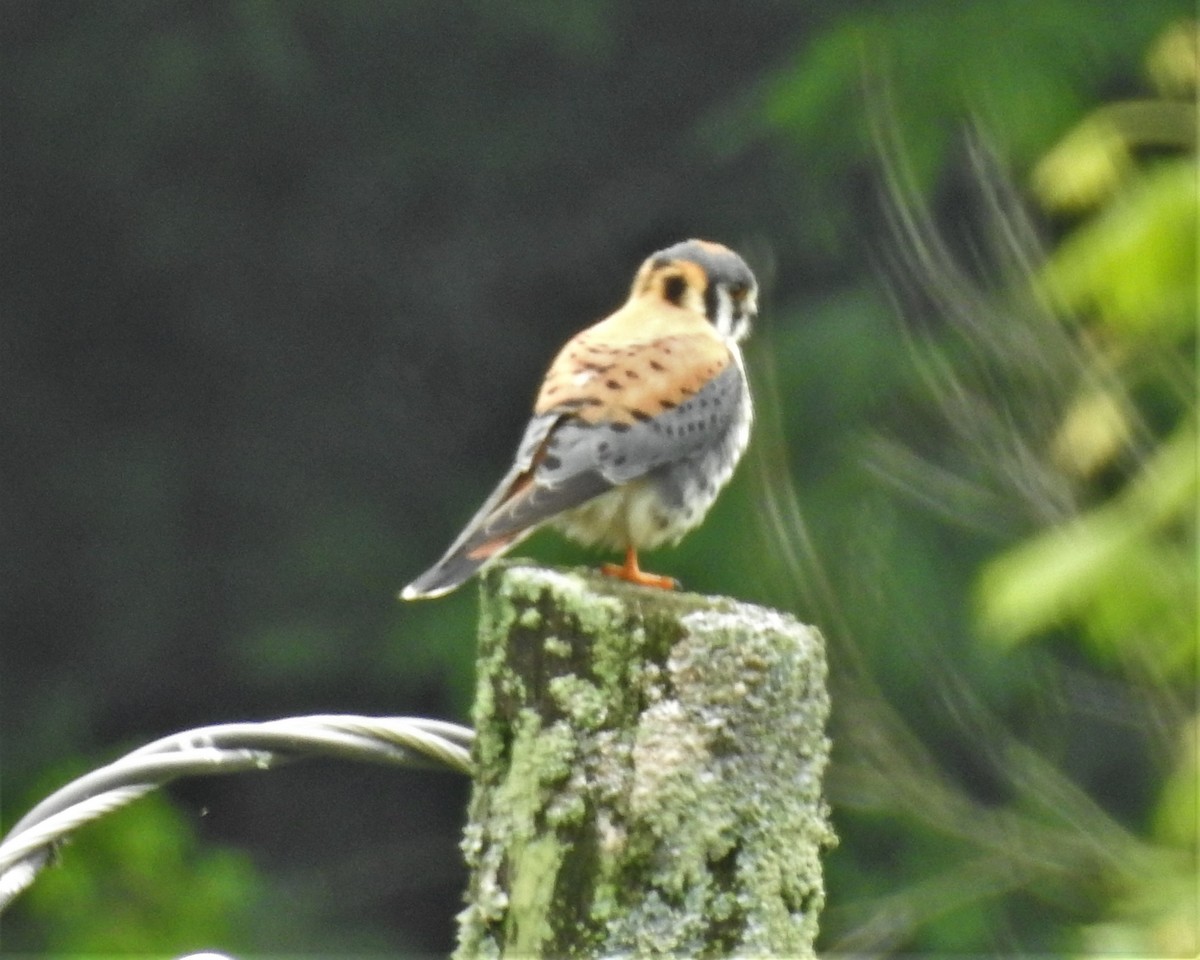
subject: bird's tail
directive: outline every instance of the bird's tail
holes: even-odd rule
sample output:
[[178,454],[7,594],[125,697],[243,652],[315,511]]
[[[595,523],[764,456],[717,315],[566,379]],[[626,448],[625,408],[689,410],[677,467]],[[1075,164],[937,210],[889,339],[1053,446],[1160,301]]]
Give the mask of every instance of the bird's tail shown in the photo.
[[481,542],[469,540],[465,543],[455,545],[443,558],[405,587],[398,596],[404,600],[435,598],[454,590],[488,562],[502,555],[524,537],[522,533],[513,533]]
[[[581,470],[552,484],[537,482],[532,471],[542,459],[542,447],[537,445],[529,455],[521,456],[439,562],[403,589],[399,596],[406,600],[437,597],[453,590],[488,562],[502,555],[551,518],[612,488],[612,483],[599,471],[592,469]],[[559,414],[537,418],[527,432],[522,448],[531,446],[530,436],[537,443],[558,420]]]

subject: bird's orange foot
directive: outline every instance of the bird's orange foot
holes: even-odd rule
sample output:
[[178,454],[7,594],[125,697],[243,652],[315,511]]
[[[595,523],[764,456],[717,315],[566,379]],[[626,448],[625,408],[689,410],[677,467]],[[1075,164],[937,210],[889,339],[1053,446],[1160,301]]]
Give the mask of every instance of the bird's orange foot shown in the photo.
[[632,547],[627,549],[625,564],[605,564],[600,568],[603,574],[635,584],[659,589],[672,590],[679,588],[679,583],[671,577],[644,572],[639,567],[636,550]]

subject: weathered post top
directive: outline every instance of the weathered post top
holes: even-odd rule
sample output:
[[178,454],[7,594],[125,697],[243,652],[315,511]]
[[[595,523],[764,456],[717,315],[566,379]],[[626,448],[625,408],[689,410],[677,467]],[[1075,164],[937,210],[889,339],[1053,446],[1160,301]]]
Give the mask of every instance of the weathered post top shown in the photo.
[[477,772],[464,848],[472,874],[456,957],[655,957],[812,956],[823,890],[819,853],[834,842],[820,788],[829,747],[824,731],[829,707],[823,642],[818,631],[776,611],[723,599],[632,587],[597,575],[549,570],[511,561],[492,569],[484,578],[475,720]]

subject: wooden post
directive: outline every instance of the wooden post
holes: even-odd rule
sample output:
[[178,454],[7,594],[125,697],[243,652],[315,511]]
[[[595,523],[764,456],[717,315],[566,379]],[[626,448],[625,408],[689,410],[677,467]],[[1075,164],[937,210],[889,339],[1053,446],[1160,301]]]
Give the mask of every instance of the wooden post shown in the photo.
[[779,612],[723,599],[633,587],[597,575],[552,571],[512,561],[493,567],[484,578],[478,685],[474,712],[476,780],[463,847],[472,874],[455,957],[654,957],[811,956],[824,895],[819,853],[835,841],[819,789],[830,746],[823,731],[829,709],[823,641],[818,632]]

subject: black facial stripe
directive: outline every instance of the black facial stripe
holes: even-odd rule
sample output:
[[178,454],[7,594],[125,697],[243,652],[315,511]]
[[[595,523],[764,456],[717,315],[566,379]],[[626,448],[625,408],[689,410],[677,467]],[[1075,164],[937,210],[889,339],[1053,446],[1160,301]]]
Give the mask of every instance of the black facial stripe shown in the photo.
[[715,324],[718,318],[720,301],[719,301],[717,284],[709,282],[704,295],[705,313],[710,322]]

